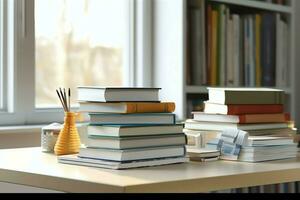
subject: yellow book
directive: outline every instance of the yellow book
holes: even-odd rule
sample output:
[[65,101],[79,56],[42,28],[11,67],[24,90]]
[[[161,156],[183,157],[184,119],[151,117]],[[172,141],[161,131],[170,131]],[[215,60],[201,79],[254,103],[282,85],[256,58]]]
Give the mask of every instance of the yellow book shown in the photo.
[[257,14],[256,13],[256,18],[255,22],[256,22],[255,26],[256,34],[256,86],[259,87],[261,86],[262,73],[261,60],[261,21],[262,23],[261,15]]
[[218,12],[215,10],[213,10],[212,13],[212,40],[211,57],[211,86],[216,86],[217,84],[217,50],[218,44],[217,46],[218,34]]
[[129,102],[111,103],[89,102],[80,102],[80,105],[79,112],[83,112],[102,113],[117,113],[121,114],[138,113],[171,113],[175,111],[175,103],[171,102],[162,102],[158,103],[144,102]]

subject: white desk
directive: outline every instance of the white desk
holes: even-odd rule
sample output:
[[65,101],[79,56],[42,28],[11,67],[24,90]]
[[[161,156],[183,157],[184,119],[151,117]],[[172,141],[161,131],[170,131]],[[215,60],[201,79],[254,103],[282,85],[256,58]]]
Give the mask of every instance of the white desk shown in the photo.
[[225,161],[219,161],[204,163],[190,163],[153,167],[117,171],[98,168],[85,167],[73,165],[59,164],[56,157],[52,154],[41,153],[40,148],[24,148],[22,149],[14,149],[0,150],[0,182],[4,182],[30,186],[65,192],[116,192],[120,193],[127,192],[204,192],[236,188],[296,181],[300,181],[300,159],[294,159],[251,164],[253,163],[245,163]]

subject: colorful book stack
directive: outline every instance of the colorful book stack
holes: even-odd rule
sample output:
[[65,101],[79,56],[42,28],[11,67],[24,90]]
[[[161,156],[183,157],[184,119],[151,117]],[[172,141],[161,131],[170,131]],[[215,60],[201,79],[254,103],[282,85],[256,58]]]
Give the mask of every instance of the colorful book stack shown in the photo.
[[176,123],[174,111],[175,107],[175,103],[163,102],[159,102],[159,92],[160,88],[110,88],[88,87],[78,87],[78,100],[80,103],[80,111],[88,113],[90,117],[90,122],[87,129],[87,136],[82,142],[84,145],[80,150],[78,155],[68,155],[59,157],[59,162],[73,164],[115,169],[121,169],[162,165],[167,164],[182,163],[187,161],[185,148],[186,138],[183,132],[183,125]]
[[209,99],[205,104],[204,112],[193,112],[194,118],[186,121],[185,126],[185,132],[189,135],[197,133],[210,135],[214,135],[216,139],[209,137],[210,141],[205,141],[206,146],[217,146],[218,138],[222,131],[229,128],[234,129],[239,129],[248,132],[250,137],[247,145],[242,148],[239,158],[240,161],[255,162],[296,157],[297,153],[297,144],[293,143],[296,130],[290,127],[290,113],[284,113],[284,101],[285,95],[282,90],[263,88],[208,88]]

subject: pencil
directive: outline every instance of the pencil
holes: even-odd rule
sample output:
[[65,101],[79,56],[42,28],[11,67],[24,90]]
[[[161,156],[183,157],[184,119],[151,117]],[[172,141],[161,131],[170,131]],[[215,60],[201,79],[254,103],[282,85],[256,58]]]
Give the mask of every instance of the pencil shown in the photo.
[[56,90],[58,96],[63,107],[64,111],[66,111],[66,109],[64,105],[63,101],[58,90]]
[[65,97],[61,88],[59,88],[60,94],[62,98],[63,104],[65,108],[66,113],[67,111],[67,107]]

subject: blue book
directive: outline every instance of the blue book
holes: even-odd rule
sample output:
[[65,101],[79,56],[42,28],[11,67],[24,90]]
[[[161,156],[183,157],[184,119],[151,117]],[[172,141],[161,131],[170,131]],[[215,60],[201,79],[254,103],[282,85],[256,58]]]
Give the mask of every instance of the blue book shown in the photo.
[[262,85],[264,86],[268,86],[272,87],[275,86],[275,76],[276,70],[275,72],[276,66],[275,60],[276,48],[276,17],[274,14],[266,13],[267,14],[263,14],[262,21],[262,76]]
[[90,124],[93,125],[175,125],[176,123],[176,116],[175,114],[165,113],[157,113],[137,114],[108,114],[90,113]]

